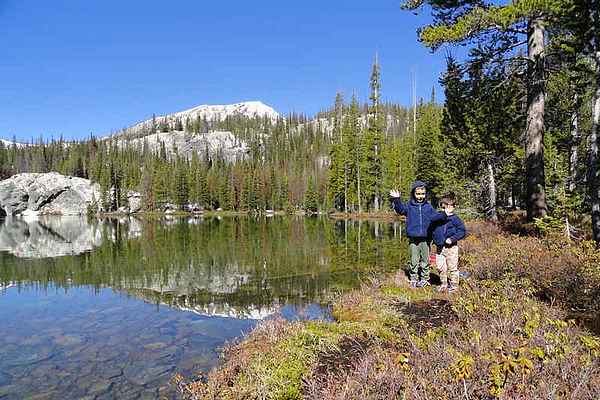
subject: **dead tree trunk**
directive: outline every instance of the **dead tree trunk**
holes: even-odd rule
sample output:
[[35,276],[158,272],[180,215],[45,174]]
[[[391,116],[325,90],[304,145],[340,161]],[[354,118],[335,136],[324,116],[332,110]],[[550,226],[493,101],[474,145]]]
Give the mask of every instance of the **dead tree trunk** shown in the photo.
[[528,72],[527,117],[525,153],[526,161],[527,196],[527,214],[528,220],[545,216],[547,211],[545,192],[544,149],[543,145],[544,129],[545,90],[544,73],[545,45],[544,41],[545,31],[542,17],[537,16],[530,19],[528,27],[528,57],[529,61]]
[[344,160],[344,213],[348,213],[348,201],[347,203],[348,195],[348,188],[347,169],[347,164],[345,158]]
[[588,181],[592,208],[591,212],[592,222],[592,230],[593,238],[597,245],[600,246],[600,180],[598,166],[598,133],[600,121],[600,38],[596,38],[595,61],[595,90],[592,103],[592,128],[590,138],[590,154],[588,172],[589,170]]
[[362,213],[361,198],[361,183],[360,168],[360,164],[358,164],[357,171],[357,188],[358,206],[358,210],[359,214]]
[[488,185],[489,201],[488,218],[492,221],[497,222],[498,220],[497,212],[496,208],[497,200],[497,194],[494,169],[492,164],[489,160],[487,163],[488,177]]
[[[571,129],[570,148],[569,167],[568,188],[569,192],[573,192],[575,190],[577,174],[578,155],[578,151],[581,140],[581,135],[579,129],[579,115],[577,110],[574,110],[571,117]],[[577,104],[577,101],[574,102]]]

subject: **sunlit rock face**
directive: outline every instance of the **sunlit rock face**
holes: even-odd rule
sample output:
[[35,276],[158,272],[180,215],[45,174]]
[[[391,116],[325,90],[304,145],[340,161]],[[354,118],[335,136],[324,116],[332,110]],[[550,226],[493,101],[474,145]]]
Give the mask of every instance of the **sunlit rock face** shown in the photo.
[[45,258],[80,254],[94,249],[102,244],[102,236],[98,226],[87,223],[83,218],[73,217],[58,218],[42,217],[36,220],[27,220],[19,218],[10,218],[0,222],[0,251],[5,251],[21,258]]
[[100,200],[100,186],[86,179],[61,175],[54,172],[49,173],[28,173],[18,174],[0,182],[0,216],[9,216],[24,215],[30,217],[41,215],[84,215],[87,211],[89,206]]
[[[209,125],[216,122],[221,122],[230,117],[261,118],[274,124],[281,116],[273,108],[259,101],[249,101],[234,104],[222,105],[202,105],[186,110],[170,114],[155,117],[138,123],[106,138],[114,141],[119,147],[132,147],[155,153],[164,151],[169,158],[181,156],[189,159],[194,154],[213,158],[217,156],[228,161],[240,160],[248,156],[249,145],[229,131],[212,130]],[[198,123],[202,121],[203,125],[198,133],[192,133],[187,127],[192,123]]]
[[149,135],[137,138],[129,138],[125,136],[121,136],[115,143],[121,147],[132,147],[137,148],[141,151],[145,149],[154,153],[159,153],[163,148],[166,153],[167,157],[181,156],[189,159],[194,153],[202,156],[207,155],[210,157],[222,156],[224,160],[233,161],[242,159],[249,153],[249,146],[244,142],[234,136],[233,133],[225,131],[215,131],[206,133],[192,134],[188,132],[178,131],[168,131]]

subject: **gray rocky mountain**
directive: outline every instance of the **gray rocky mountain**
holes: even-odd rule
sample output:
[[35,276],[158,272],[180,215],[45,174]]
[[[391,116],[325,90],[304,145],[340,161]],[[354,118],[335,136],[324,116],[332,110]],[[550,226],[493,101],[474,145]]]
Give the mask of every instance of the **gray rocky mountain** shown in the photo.
[[152,152],[159,152],[163,146],[168,157],[178,155],[189,159],[194,153],[211,157],[219,156],[228,161],[233,161],[244,158],[248,152],[248,145],[235,137],[233,133],[226,131],[212,131],[193,133],[183,129],[187,126],[196,123],[199,129],[207,129],[213,123],[222,121],[229,117],[234,117],[238,116],[252,118],[256,117],[265,118],[274,122],[281,116],[272,108],[259,101],[251,101],[227,105],[203,105],[179,112],[154,117],[136,124],[106,138],[116,140],[116,144],[121,147],[132,146],[141,149],[145,148]]

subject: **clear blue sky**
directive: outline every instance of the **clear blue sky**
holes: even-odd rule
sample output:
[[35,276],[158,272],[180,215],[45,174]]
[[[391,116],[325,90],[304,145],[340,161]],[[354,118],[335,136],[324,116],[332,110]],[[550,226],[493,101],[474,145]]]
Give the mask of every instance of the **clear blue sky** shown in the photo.
[[311,115],[331,105],[337,91],[344,92],[348,100],[354,90],[362,102],[368,98],[368,80],[374,53],[378,50],[382,73],[382,94],[384,99],[405,104],[410,102],[410,72],[416,71],[419,96],[429,97],[434,83],[441,96],[438,79],[444,68],[444,52],[432,54],[416,40],[415,29],[429,17],[402,11],[398,0],[272,1],[222,1],[78,0],[0,0],[0,138],[24,140],[40,137],[83,138],[91,133],[102,135],[147,118],[204,104],[224,104],[259,99],[282,113],[297,111]]

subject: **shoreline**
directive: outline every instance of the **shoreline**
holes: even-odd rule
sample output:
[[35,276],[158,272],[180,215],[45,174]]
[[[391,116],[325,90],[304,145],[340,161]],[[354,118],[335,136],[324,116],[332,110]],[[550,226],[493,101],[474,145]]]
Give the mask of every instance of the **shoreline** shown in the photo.
[[205,211],[201,213],[196,213],[180,211],[170,213],[166,213],[161,211],[143,211],[145,212],[129,213],[109,212],[97,213],[93,216],[102,217],[150,217],[152,218],[170,216],[175,217],[220,217],[243,216],[259,216],[263,217],[280,216],[322,217],[341,220],[370,220],[393,221],[403,221],[406,217],[398,215],[391,211],[359,213],[345,213],[341,212],[329,213],[308,213],[301,211],[290,213],[283,211],[278,211],[270,213],[257,213],[246,211]]

